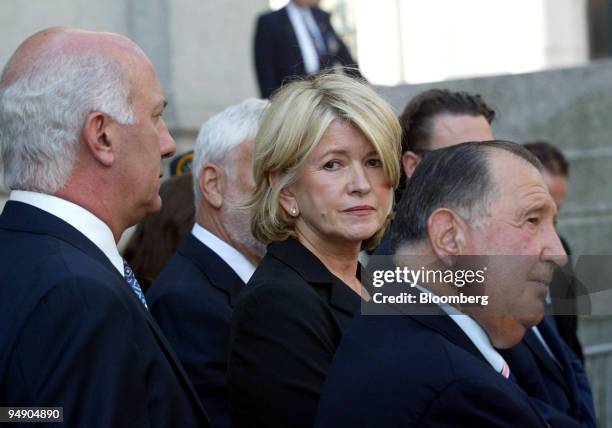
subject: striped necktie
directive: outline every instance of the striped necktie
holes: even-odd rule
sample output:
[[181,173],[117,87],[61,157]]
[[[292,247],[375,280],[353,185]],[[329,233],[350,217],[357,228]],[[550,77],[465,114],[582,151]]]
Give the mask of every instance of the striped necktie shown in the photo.
[[145,308],[149,309],[146,303],[145,297],[133,272],[126,260],[123,260],[124,268],[124,276],[126,281],[130,287],[145,307]]

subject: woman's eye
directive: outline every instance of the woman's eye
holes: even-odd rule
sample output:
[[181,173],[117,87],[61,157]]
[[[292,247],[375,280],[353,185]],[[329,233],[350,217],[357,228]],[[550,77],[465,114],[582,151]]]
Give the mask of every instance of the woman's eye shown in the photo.
[[366,165],[370,167],[380,167],[382,166],[382,162],[380,159],[376,159],[370,159],[366,161]]
[[329,161],[324,164],[324,169],[329,170],[335,170],[340,168],[341,166],[340,162],[336,160],[331,160],[333,161]]

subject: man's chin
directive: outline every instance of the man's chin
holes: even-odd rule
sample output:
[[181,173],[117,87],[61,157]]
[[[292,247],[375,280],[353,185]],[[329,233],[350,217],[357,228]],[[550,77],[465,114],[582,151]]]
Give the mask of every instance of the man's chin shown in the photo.
[[147,206],[146,215],[156,214],[160,212],[162,207],[162,200],[161,198],[158,194],[157,197]]
[[494,347],[500,349],[506,349],[517,345],[523,338],[530,325],[526,323],[524,319],[518,319],[514,316],[510,315],[488,315],[483,321],[482,327],[485,329]]

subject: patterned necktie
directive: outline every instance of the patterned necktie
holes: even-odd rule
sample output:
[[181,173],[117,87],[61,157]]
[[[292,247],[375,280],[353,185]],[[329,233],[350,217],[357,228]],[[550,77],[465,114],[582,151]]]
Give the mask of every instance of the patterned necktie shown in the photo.
[[125,274],[124,275],[126,281],[130,287],[134,292],[140,300],[144,306],[148,309],[146,302],[145,297],[133,272],[126,260],[123,260]]

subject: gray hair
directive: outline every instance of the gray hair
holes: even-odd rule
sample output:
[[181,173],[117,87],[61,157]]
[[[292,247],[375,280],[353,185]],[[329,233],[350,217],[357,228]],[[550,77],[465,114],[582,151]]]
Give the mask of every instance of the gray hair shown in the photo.
[[502,150],[524,160],[541,172],[543,168],[538,159],[521,145],[507,141],[493,140],[494,141],[470,142],[432,151],[424,156],[410,179],[397,209],[391,232],[391,249],[395,252],[399,246],[416,244],[427,238],[427,222],[432,213],[439,208],[448,208],[454,210],[468,221],[473,224],[486,215],[496,196],[496,189],[490,167],[489,157],[494,150]]
[[14,81],[7,82],[6,75],[11,65],[10,60],[5,68],[0,83],[0,154],[4,167],[4,183],[8,188],[53,194],[64,186],[72,173],[79,147],[79,138],[88,114],[97,111],[107,114],[120,124],[127,124],[133,121],[129,83],[120,64],[112,58],[98,54],[68,54],[55,52],[41,57]]
[[192,166],[194,185],[194,189],[196,212],[198,209],[201,195],[200,194],[199,181],[202,168],[207,163],[213,163],[222,167],[226,175],[231,176],[233,171],[233,163],[230,156],[236,148],[249,139],[254,139],[259,129],[263,114],[269,103],[267,100],[251,98],[236,105],[229,107],[208,119],[201,127],[198,134],[194,151],[194,157]]

